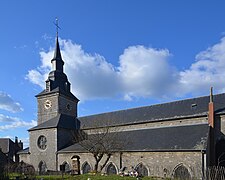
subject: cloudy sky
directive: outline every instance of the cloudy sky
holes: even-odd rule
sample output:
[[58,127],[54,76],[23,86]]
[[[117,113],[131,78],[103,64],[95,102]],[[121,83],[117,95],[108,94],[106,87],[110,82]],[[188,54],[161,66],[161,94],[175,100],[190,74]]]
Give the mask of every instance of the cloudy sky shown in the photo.
[[72,85],[72,92],[81,100],[78,107],[78,114],[81,116],[160,103],[199,96],[208,95],[210,86],[214,86],[214,93],[225,93],[225,25],[224,21],[225,13],[225,1],[221,0],[214,1],[192,0],[173,0],[169,1],[163,0],[112,0],[70,0],[66,1],[54,0],[44,1],[24,0],[18,1],[14,0],[2,0],[0,7],[0,52],[1,56],[0,61],[0,137],[9,137],[13,139],[16,135],[25,142],[25,146],[28,146],[28,129],[36,124],[37,116],[37,107],[35,95],[42,91],[46,79],[51,68],[51,61],[54,49],[56,29],[53,23],[58,16],[60,28],[59,33],[61,51],[65,65],[65,71]]

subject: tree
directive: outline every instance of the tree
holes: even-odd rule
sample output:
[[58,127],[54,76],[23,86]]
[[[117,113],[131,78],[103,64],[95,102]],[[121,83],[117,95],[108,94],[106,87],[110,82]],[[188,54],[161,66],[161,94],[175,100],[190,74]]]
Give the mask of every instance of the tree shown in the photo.
[[0,147],[0,179],[8,179],[8,158],[6,154],[2,152],[2,150]]
[[22,161],[21,162],[13,163],[10,165],[9,170],[10,173],[18,173],[22,175],[24,175],[28,177],[30,178],[28,179],[33,179],[33,178],[35,175],[35,170],[33,166]]
[[[121,151],[125,145],[126,142],[120,140],[119,132],[116,132],[115,129],[110,128],[109,126],[104,126],[106,127],[89,129],[88,131],[80,130],[78,132],[74,133],[75,135],[75,141],[79,143],[79,145],[83,147],[84,149],[92,154],[95,160],[94,171],[96,171],[96,172],[100,169],[100,173],[104,167],[105,167],[112,155],[113,154]],[[99,165],[104,156],[106,156],[105,160],[99,169]]]

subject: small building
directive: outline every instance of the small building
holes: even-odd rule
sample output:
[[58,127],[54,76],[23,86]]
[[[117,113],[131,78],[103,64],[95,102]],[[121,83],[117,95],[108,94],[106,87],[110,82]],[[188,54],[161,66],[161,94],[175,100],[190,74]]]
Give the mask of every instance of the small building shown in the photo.
[[[102,172],[110,174],[118,174],[121,169],[135,170],[140,174],[144,176],[175,177],[185,177],[182,179],[200,179],[204,177],[207,168],[216,165],[225,167],[225,93],[221,94],[213,95],[207,96],[148,106],[82,117],[77,117],[77,105],[79,101],[70,91],[70,84],[63,70],[64,62],[63,62],[57,36],[56,41],[56,48],[52,61],[52,69],[46,81],[46,87],[41,93],[37,95],[38,111],[38,125],[29,129],[30,141],[30,148],[20,152],[20,159],[29,164],[33,165],[36,171],[43,173],[50,171],[60,171],[60,165],[65,165],[65,170],[76,174],[89,172],[94,169],[95,163],[95,159],[91,153],[80,144],[86,140],[85,137],[77,141],[75,136],[81,132],[87,135],[94,136],[106,128],[112,138],[116,134],[118,142],[122,145],[120,149],[112,148],[112,152]],[[105,155],[102,159],[108,159]],[[101,161],[99,167],[103,166]]]
[[0,151],[1,155],[0,162],[3,164],[5,164],[13,162],[19,162],[19,155],[17,153],[21,150],[23,150],[23,144],[20,139],[20,142],[18,142],[18,138],[16,136],[15,138],[15,142],[14,142],[9,138],[0,138]]

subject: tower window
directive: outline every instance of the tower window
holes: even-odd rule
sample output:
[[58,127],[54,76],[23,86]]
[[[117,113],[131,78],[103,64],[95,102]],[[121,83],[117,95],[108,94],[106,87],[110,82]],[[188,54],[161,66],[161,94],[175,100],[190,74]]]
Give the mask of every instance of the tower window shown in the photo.
[[47,146],[47,138],[45,136],[41,135],[38,139],[37,143],[38,147],[42,150],[45,150]]
[[50,81],[46,82],[46,92],[49,92],[50,90]]
[[56,68],[56,60],[52,61],[52,69],[55,70],[56,70],[57,66]]
[[70,92],[70,83],[69,82],[65,82],[65,88],[67,92]]

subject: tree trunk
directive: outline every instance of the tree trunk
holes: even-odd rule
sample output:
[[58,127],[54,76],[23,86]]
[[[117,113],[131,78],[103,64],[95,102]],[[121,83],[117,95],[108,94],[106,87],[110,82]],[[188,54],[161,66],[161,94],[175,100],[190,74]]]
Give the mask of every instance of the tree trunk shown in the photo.
[[99,162],[97,161],[96,160],[94,167],[94,171],[97,172],[98,168],[98,166]]
[[111,154],[107,154],[107,158],[101,168],[101,172],[104,167],[105,167],[109,160],[111,156]]
[[98,167],[99,163],[101,160],[103,156],[103,154],[94,154],[95,161],[94,170],[95,171],[97,172],[98,171]]

